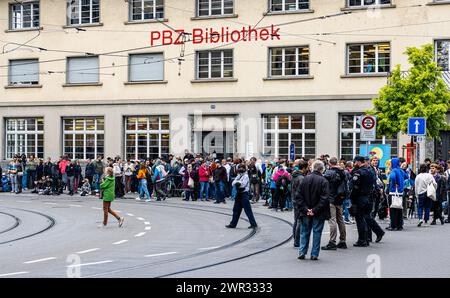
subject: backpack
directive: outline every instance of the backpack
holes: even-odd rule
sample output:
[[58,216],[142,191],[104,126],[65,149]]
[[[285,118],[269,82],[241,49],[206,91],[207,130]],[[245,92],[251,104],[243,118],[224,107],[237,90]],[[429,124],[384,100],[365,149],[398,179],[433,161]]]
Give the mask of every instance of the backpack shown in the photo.
[[336,173],[339,177],[340,179],[340,183],[337,189],[337,196],[344,199],[348,197],[350,192],[348,182],[344,173]]
[[279,177],[276,182],[276,185],[279,189],[284,190],[282,189],[287,189],[287,187],[289,184],[289,179],[284,175],[283,175]]

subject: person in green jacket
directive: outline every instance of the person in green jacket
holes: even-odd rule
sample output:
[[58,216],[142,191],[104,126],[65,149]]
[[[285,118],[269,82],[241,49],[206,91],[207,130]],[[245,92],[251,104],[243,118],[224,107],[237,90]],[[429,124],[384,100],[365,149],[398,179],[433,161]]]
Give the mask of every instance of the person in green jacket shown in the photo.
[[107,167],[105,170],[105,178],[103,182],[102,182],[100,186],[103,202],[103,208],[104,214],[103,227],[107,227],[108,217],[108,213],[112,214],[119,222],[119,227],[122,227],[124,221],[124,217],[120,217],[116,212],[111,209],[111,204],[113,200],[114,202],[115,196],[115,179],[113,173],[113,168]]

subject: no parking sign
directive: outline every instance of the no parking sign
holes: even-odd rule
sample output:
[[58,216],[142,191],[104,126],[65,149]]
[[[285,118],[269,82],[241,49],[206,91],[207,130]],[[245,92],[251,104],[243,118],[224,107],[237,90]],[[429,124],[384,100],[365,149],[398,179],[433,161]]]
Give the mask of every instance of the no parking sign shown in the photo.
[[374,116],[363,116],[361,119],[361,128],[360,139],[363,141],[375,141],[376,139],[376,117]]

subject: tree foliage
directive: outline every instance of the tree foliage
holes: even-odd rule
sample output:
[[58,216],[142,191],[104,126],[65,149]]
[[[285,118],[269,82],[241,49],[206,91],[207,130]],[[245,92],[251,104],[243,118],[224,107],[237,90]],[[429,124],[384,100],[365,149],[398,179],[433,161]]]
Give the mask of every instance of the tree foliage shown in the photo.
[[400,132],[407,134],[408,118],[413,117],[425,117],[427,120],[427,136],[433,138],[440,138],[440,130],[448,130],[450,127],[446,122],[446,114],[450,106],[450,91],[441,76],[441,71],[435,62],[433,45],[427,44],[419,48],[413,47],[409,47],[405,53],[411,66],[408,72],[402,72],[399,65],[396,66],[390,79],[390,83],[379,90],[379,97],[373,100],[373,110],[365,112],[369,115],[373,115],[377,116],[377,134],[394,137]]

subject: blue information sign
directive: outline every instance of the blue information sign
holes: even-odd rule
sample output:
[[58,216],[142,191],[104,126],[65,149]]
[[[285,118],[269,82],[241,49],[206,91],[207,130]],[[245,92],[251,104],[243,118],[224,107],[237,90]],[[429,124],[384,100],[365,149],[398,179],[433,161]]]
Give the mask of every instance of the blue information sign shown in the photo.
[[416,117],[414,118],[409,118],[408,121],[408,135],[413,136],[425,136],[426,134],[426,118],[420,117]]

